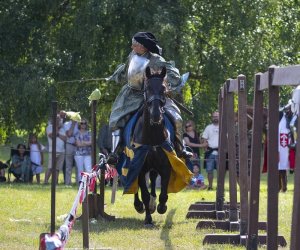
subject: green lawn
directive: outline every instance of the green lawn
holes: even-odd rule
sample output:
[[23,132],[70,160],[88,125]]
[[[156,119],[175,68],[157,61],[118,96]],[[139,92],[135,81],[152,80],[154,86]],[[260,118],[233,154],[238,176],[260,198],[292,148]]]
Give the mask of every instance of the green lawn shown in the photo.
[[[195,230],[198,219],[185,219],[189,205],[197,201],[215,201],[215,192],[207,191],[186,190],[179,193],[169,195],[168,208],[166,214],[162,215],[156,213],[152,216],[155,223],[154,228],[148,229],[143,226],[144,215],[139,214],[133,209],[133,195],[122,195],[122,191],[118,189],[116,204],[110,205],[110,197],[111,191],[108,187],[105,193],[106,213],[116,216],[116,220],[112,223],[100,219],[95,223],[90,223],[90,249],[97,247],[116,249],[230,249],[244,249],[244,247],[234,247],[230,245],[202,245],[202,241],[206,233],[218,233],[222,232],[213,229],[201,230]],[[25,184],[5,183],[0,185],[1,212],[0,217],[1,224],[0,229],[0,249],[38,249],[40,233],[50,231],[50,185]],[[291,221],[293,190],[293,175],[289,175],[288,193],[279,193],[279,233],[285,236],[289,247]],[[74,185],[71,189],[61,184],[57,188],[56,217],[57,215],[56,229],[64,222],[59,217],[69,212],[78,189]],[[81,221],[77,221],[71,233],[67,248],[78,248],[82,247]],[[266,221],[266,200],[267,194],[265,174],[262,179],[261,190],[261,200],[260,221]],[[226,186],[226,200],[228,200],[228,186]],[[82,213],[80,208],[78,214]]]

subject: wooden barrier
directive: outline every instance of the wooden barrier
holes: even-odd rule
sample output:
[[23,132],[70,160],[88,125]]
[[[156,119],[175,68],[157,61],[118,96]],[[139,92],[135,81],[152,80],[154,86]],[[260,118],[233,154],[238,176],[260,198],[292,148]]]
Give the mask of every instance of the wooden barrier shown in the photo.
[[[267,221],[268,225],[267,236],[267,249],[277,249],[278,245],[285,246],[286,244],[285,240],[282,236],[278,236],[278,166],[277,158],[273,156],[278,152],[278,143],[279,91],[279,87],[283,85],[298,85],[300,82],[300,65],[294,65],[290,66],[282,67],[271,66],[267,72],[256,76],[260,81],[256,87],[256,110],[258,118],[262,106],[262,94],[258,92],[268,88],[268,98],[269,102],[268,117],[268,124],[273,124],[268,126],[268,191],[268,196]],[[291,245],[290,249],[300,249],[300,240],[298,236],[300,232],[299,215],[299,191],[299,169],[300,159],[298,154],[296,154],[296,169],[294,179],[295,177],[294,201],[291,236]],[[259,184],[254,183],[256,191],[252,189],[254,197],[256,197],[249,201],[255,211],[251,214],[255,216],[252,221],[253,225],[249,225],[249,236],[247,244],[247,249],[257,249],[257,239],[256,241],[257,229],[255,229],[257,205],[253,204],[257,198],[259,193]],[[256,169],[256,175],[253,171],[253,179],[259,177]],[[257,161],[257,158],[253,157],[252,161]]]
[[[228,211],[229,207],[229,203],[224,203],[224,184],[226,169],[226,150],[227,146],[226,133],[227,126],[226,121],[226,116],[221,114],[223,114],[226,112],[226,105],[224,104],[225,92],[224,88],[221,88],[219,94],[219,111],[220,115],[219,124],[219,149],[218,162],[217,177],[216,202],[198,202],[191,205],[187,214],[185,218],[197,218],[214,219],[223,220],[229,217],[229,213]],[[209,221],[200,221],[197,226],[197,228],[215,227],[216,225]],[[224,131],[224,133],[221,132]]]
[[[294,188],[293,209],[292,219],[291,234],[291,241],[290,248],[291,250],[295,250],[300,249],[300,236],[299,238],[300,232],[300,181],[300,153],[299,155],[300,150],[300,146],[299,139],[296,146],[296,152],[298,152],[296,155],[296,164],[294,174]],[[299,113],[298,115],[297,127],[297,131],[298,139],[300,134],[300,124]],[[298,106],[300,106],[299,103]]]
[[[237,80],[228,79],[221,89],[219,98],[220,102],[220,114],[221,120],[220,124],[221,128],[220,130],[219,153],[218,180],[216,206],[216,214],[215,218],[219,219],[222,215],[222,211],[225,211],[225,218],[229,219],[221,222],[220,220],[214,221],[201,221],[197,224],[197,228],[213,228],[225,230],[238,230],[236,223],[238,220],[237,188],[236,185],[236,169],[235,165],[236,157],[235,149],[236,147],[235,143],[234,118],[234,102],[232,93],[234,90],[234,85]],[[230,202],[226,204],[223,203],[224,197],[224,184],[227,156],[226,158],[226,153],[228,153],[229,181]]]
[[[218,244],[224,242],[224,240],[233,244],[240,244],[240,236],[245,234],[247,230],[248,194],[248,154],[247,123],[247,117],[246,80],[245,76],[241,75],[236,79],[228,79],[224,85],[223,90],[224,88],[223,106],[227,109],[222,110],[222,114],[225,118],[227,123],[226,130],[222,131],[221,139],[226,140],[227,144],[221,144],[228,153],[229,183],[230,200],[229,217],[229,221],[219,222],[215,221],[211,222],[215,228],[220,229],[234,231],[241,231],[238,235],[227,234],[217,235],[216,234],[206,235],[203,242],[206,244]],[[238,93],[238,125],[239,123],[238,129],[239,169],[240,197],[241,197],[240,208],[240,221],[238,211],[236,177],[236,145],[235,138],[236,132],[234,128],[235,127],[234,106],[234,93]],[[266,224],[262,222],[259,225],[261,230],[266,230]]]

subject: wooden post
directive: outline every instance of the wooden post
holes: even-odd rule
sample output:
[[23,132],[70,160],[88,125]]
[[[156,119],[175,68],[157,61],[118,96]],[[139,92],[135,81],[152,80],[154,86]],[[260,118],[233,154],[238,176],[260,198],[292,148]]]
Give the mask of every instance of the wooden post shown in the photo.
[[268,179],[267,218],[267,223],[268,227],[267,234],[267,249],[272,250],[277,249],[278,245],[277,241],[278,229],[278,191],[279,185],[278,178],[279,180],[278,163],[278,137],[279,115],[279,87],[272,85],[274,70],[274,66],[269,67],[268,90],[268,98],[269,102],[268,113],[268,148],[267,153]]
[[248,148],[247,125],[247,100],[246,77],[243,75],[239,75],[237,79],[238,79],[238,120],[239,154],[239,174],[240,196],[240,234],[244,236],[247,232],[247,227],[248,205]]
[[[98,209],[97,198],[97,184],[96,184],[92,195],[88,194],[88,189],[86,192],[86,198],[82,205],[83,212],[82,213],[82,220],[83,240],[83,248],[85,249],[89,249],[89,220],[90,216],[97,218],[99,213]],[[91,145],[92,151],[91,149],[92,167],[96,164],[96,106],[97,102],[93,99],[91,106],[91,141],[92,141]],[[93,211],[92,215],[89,211]],[[91,206],[91,209],[88,207]]]
[[[291,242],[290,249],[292,250],[296,249],[300,249],[300,236],[299,238],[300,232],[300,152],[300,142],[299,138],[300,134],[300,118],[298,113],[297,128],[297,137],[296,152],[298,152],[296,155],[296,162],[294,174],[294,188],[293,209],[292,219],[291,236]],[[296,105],[300,106],[299,104]]]
[[88,200],[88,186],[86,192],[86,197],[84,201],[82,203],[82,225],[83,243],[83,249],[89,249],[89,217]]
[[248,212],[248,233],[247,250],[257,250],[258,246],[258,234],[259,202],[260,180],[261,153],[262,140],[263,122],[264,119],[263,114],[263,93],[260,89],[260,85],[261,73],[255,74],[254,93],[254,105],[253,107],[254,111],[252,127],[251,162],[250,187],[249,214]]
[[220,93],[219,97],[221,101],[221,103],[219,107],[221,107],[221,110],[219,110],[219,136],[218,155],[217,180],[216,201],[216,211],[222,211],[224,210],[223,205],[224,207],[224,186],[226,167],[226,143],[227,137],[226,139],[227,134],[226,123],[226,110],[225,105],[226,97],[224,87],[222,87]]
[[52,236],[55,232],[55,220],[56,220],[55,216],[56,212],[55,213],[56,207],[56,184],[57,180],[56,167],[56,140],[57,128],[56,123],[57,125],[57,101],[52,101],[52,150],[51,157],[52,155],[51,168],[52,177],[51,186],[51,234]]
[[229,186],[230,198],[229,217],[229,221],[238,221],[237,197],[237,190],[236,167],[236,147],[235,128],[234,105],[234,96],[233,92],[229,91],[230,85],[231,80],[227,80],[226,83],[226,87],[225,87],[227,92],[226,103],[227,124],[228,144],[228,157],[229,179]]

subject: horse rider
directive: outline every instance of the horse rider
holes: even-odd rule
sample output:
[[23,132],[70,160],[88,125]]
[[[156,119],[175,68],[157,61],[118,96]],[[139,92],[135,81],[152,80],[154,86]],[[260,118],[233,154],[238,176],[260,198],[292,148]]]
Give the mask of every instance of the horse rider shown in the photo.
[[[118,83],[125,84],[116,98],[112,107],[109,123],[109,125],[112,130],[112,152],[115,152],[120,140],[121,131],[125,126],[131,115],[141,107],[144,100],[143,92],[144,72],[148,65],[154,72],[160,71],[164,67],[166,67],[167,73],[166,85],[169,92],[180,85],[181,81],[179,71],[172,62],[168,62],[161,56],[162,51],[155,36],[149,32],[137,32],[132,39],[132,50],[128,57],[127,62],[118,66],[115,72],[106,80],[112,80]],[[174,124],[176,137],[174,145],[178,156],[186,158],[192,155],[182,146],[182,120],[179,109],[171,99],[168,97],[165,106],[165,111]],[[117,157],[115,153],[113,157]]]

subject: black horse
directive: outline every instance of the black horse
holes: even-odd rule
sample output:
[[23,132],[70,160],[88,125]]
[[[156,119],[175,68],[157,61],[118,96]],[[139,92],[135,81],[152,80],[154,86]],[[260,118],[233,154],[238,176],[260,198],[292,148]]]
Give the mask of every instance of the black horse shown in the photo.
[[[159,196],[159,203],[157,207],[157,212],[161,214],[165,213],[167,209],[166,203],[168,199],[168,188],[171,172],[171,166],[168,158],[161,145],[166,141],[169,135],[165,127],[164,116],[164,106],[166,102],[166,87],[164,84],[164,78],[166,75],[166,68],[162,69],[161,73],[152,75],[148,66],[146,72],[146,77],[144,91],[144,104],[142,114],[138,120],[134,130],[133,139],[136,143],[149,146],[150,148],[138,177],[138,184],[141,190],[141,195],[146,214],[145,217],[145,225],[152,225],[152,221],[151,212],[155,212],[149,208],[150,198],[150,194],[147,187],[145,175],[150,171],[151,189],[151,196],[155,196],[155,181],[158,173],[161,177],[161,192]],[[137,193],[135,196],[135,207],[137,211],[142,212],[141,202],[139,200]]]

